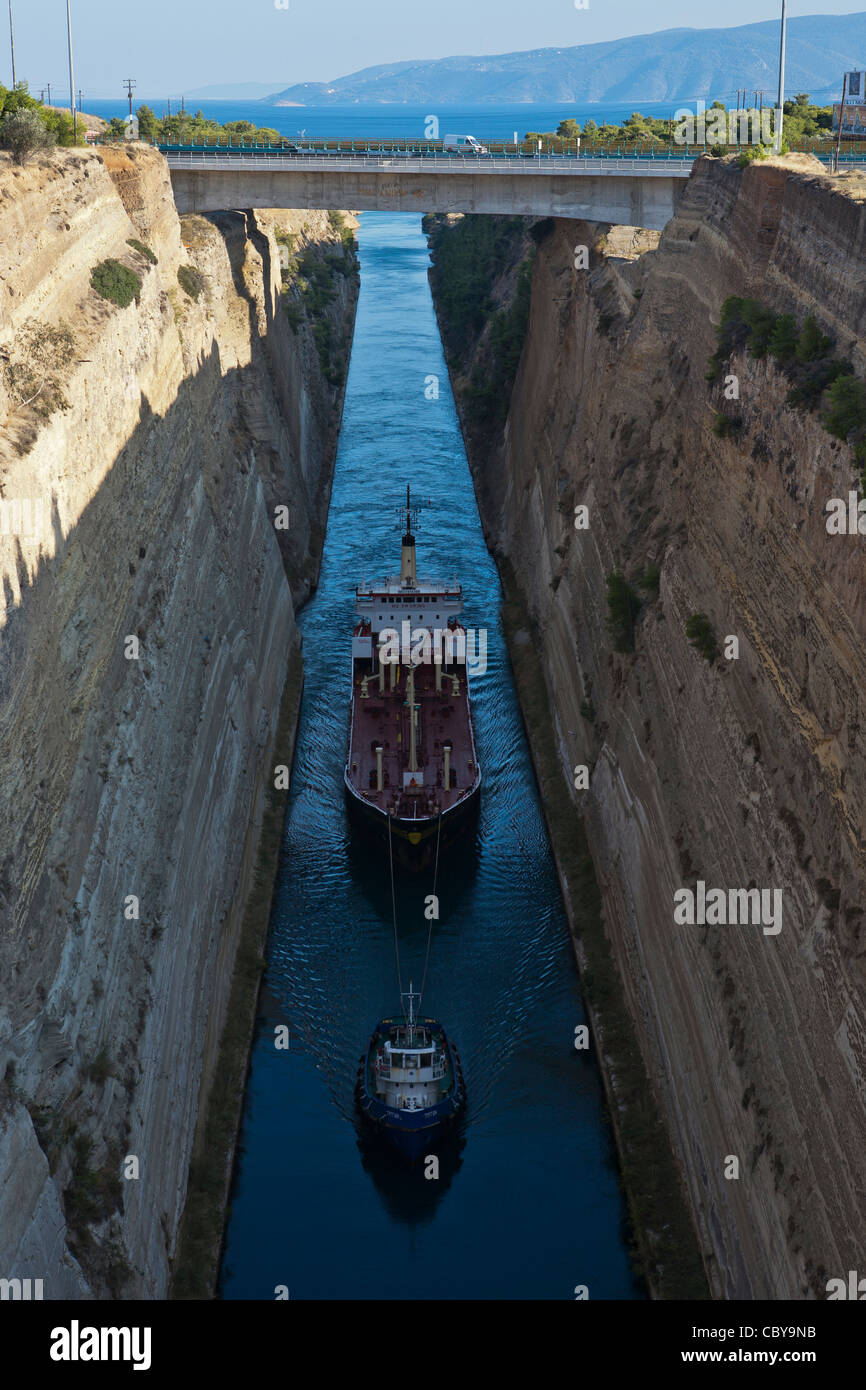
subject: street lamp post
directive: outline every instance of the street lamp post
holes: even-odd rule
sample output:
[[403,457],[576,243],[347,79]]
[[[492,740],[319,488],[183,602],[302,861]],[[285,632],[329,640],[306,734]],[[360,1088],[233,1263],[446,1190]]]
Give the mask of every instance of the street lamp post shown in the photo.
[[73,144],[77,144],[77,118],[75,102],[71,27],[70,0],[66,0],[68,41],[69,76],[70,86],[70,103],[73,122]]
[[12,0],[9,0],[9,14],[10,34],[11,54],[12,76],[12,87],[14,92],[16,85],[15,55],[14,42],[13,14],[12,12]]
[[786,34],[786,0],[782,0],[779,71],[779,79],[778,100],[776,113],[775,154],[781,154],[782,146],[783,122]]

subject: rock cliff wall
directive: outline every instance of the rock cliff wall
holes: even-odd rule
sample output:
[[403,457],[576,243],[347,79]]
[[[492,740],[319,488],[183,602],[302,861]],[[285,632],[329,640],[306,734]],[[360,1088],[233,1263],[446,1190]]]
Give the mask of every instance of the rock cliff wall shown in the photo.
[[[0,1275],[44,1278],[46,1297],[164,1297],[185,1198],[194,1131],[206,1105],[223,1024],[266,788],[272,781],[275,732],[289,659],[299,644],[293,609],[316,581],[343,390],[324,378],[311,322],[290,323],[283,309],[278,222],[316,257],[344,251],[326,213],[233,214],[177,220],[164,161],[153,150],[55,153],[21,169],[0,161],[0,1007]],[[350,248],[325,313],[342,363],[348,355],[357,279]],[[117,261],[141,282],[126,308],[95,293],[90,275],[104,261]],[[126,1156],[136,1157],[139,1177],[120,1177]]]
[[[826,1280],[862,1266],[866,1187],[862,1139],[866,1104],[866,987],[863,901],[866,884],[866,766],[861,738],[866,672],[866,564],[860,536],[827,535],[824,504],[858,486],[851,447],[828,435],[818,416],[786,405],[787,382],[771,359],[737,353],[725,370],[739,379],[738,429],[720,437],[712,425],[727,403],[705,377],[722,303],[730,295],[750,295],[799,319],[812,312],[862,378],[866,373],[862,335],[866,298],[862,261],[866,210],[857,178],[830,180],[797,159],[749,166],[699,160],[674,218],[650,251],[601,227],[561,221],[538,227],[526,337],[504,427],[491,436],[478,426],[473,371],[490,362],[490,331],[466,335],[451,364],[485,525],[496,556],[514,574],[546,685],[559,760],[576,815],[582,812],[602,894],[605,927],[652,1082],[668,1126],[715,1295],[730,1298],[825,1298]],[[676,925],[673,894],[700,881],[708,887],[783,890],[782,929],[770,936],[758,925]],[[641,598],[632,652],[615,652],[608,628],[607,578],[619,570]],[[719,639],[738,637],[739,658],[705,662],[686,637],[686,622],[706,613]],[[573,768],[589,767],[589,789],[574,790]],[[588,529],[574,529],[578,505],[589,507]],[[739,1178],[725,1178],[727,1156],[739,1159]],[[590,248],[589,269],[576,269],[581,244]],[[460,224],[435,232],[436,239],[460,235]]]

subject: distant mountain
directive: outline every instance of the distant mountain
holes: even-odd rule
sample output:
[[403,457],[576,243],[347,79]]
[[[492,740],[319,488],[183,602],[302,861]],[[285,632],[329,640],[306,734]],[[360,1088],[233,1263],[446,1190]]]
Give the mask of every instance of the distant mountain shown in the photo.
[[[264,99],[270,104],[319,106],[376,103],[428,104],[431,110],[451,104],[573,103],[635,101],[680,101],[733,98],[738,88],[764,89],[764,103],[774,100],[778,82],[779,20],[774,20],[726,29],[672,29],[607,42],[483,57],[456,57],[430,61],[409,61],[372,67],[327,83],[298,83]],[[826,96],[840,92],[843,71],[866,67],[866,13],[852,15],[799,17],[788,20],[786,94],[807,93]]]

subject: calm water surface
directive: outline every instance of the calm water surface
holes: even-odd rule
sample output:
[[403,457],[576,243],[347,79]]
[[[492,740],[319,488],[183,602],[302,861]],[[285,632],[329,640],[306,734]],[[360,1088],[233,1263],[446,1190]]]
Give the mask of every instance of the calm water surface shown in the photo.
[[[428,252],[418,217],[400,214],[364,214],[359,235],[362,285],[319,589],[302,613],[306,681],[287,819],[222,1272],[223,1298],[272,1300],[276,1285],[288,1285],[291,1299],[572,1299],[575,1285],[588,1284],[591,1299],[642,1297],[630,1274],[620,1196],[595,1062],[573,1048],[574,1029],[584,1018],[573,955],[499,622],[500,589],[494,563],[486,552],[427,283]],[[417,496],[432,499],[418,526],[418,574],[461,578],[468,625],[488,628],[488,670],[473,681],[473,704],[484,783],[477,836],[444,858],[439,870],[440,920],[436,927],[423,1010],[441,1018],[462,1053],[468,1101],[464,1133],[435,1182],[393,1160],[357,1128],[352,1095],[358,1061],[373,1024],[398,1007],[388,861],[350,835],[343,796],[353,584],[398,570],[400,533],[394,513],[408,481]],[[422,977],[426,937],[423,906],[433,883],[426,877],[397,880],[397,908],[403,977]],[[275,1051],[274,1027],[290,1027],[290,1051]],[[425,399],[425,382],[438,376],[439,399]]]

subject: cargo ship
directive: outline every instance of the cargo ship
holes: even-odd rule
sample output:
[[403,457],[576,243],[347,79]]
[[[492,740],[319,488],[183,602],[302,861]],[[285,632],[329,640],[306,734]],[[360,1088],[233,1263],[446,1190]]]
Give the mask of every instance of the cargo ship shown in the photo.
[[405,506],[398,509],[403,532],[400,574],[356,589],[352,652],[351,707],[347,758],[344,777],[349,807],[357,820],[387,846],[392,862],[417,871],[438,860],[439,851],[470,828],[479,805],[481,780],[470,707],[466,630],[461,622],[463,595],[460,583],[417,578],[414,526],[419,508],[413,507],[408,486]]
[[459,1057],[441,1024],[433,1018],[415,1016],[411,982],[408,993],[409,1008],[403,1019],[387,1018],[377,1023],[359,1067],[356,1095],[361,1114],[411,1163],[430,1153],[456,1123],[464,1106],[465,1094]]

